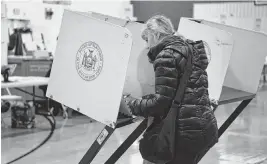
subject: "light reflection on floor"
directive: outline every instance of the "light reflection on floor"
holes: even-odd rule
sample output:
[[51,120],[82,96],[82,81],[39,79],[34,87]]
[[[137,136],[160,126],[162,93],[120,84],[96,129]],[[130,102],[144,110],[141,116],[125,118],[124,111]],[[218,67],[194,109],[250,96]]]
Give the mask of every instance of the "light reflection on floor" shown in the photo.
[[[263,85],[256,99],[252,101],[249,105],[220,139],[219,143],[210,150],[199,164],[267,164],[267,85]],[[15,163],[20,164],[27,164],[31,163],[46,164],[77,164],[104,126],[95,122],[89,124],[89,119],[85,117],[77,117],[67,120],[57,117],[57,128],[51,140],[42,147],[30,155]],[[42,141],[49,133],[49,125],[44,118],[38,116],[37,128],[33,130],[4,128],[2,127],[1,141],[2,159],[1,163],[5,163],[13,159],[26,152]],[[125,139],[136,127],[138,123],[116,130],[92,163],[95,164],[103,164],[108,158]],[[142,159],[138,151],[138,141],[136,141],[120,159],[117,163],[120,164],[142,164]],[[235,108],[238,104],[237,103],[220,106],[216,112],[219,126],[220,126]],[[7,113],[4,117],[5,123],[10,127],[10,119]]]

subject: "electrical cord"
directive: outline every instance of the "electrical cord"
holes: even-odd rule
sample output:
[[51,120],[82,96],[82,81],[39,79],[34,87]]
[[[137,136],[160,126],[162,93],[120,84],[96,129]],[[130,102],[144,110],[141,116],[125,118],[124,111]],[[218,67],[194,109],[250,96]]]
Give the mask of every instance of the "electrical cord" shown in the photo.
[[[46,118],[50,124],[51,126],[50,132],[48,136],[38,145],[37,146],[26,153],[7,163],[5,164],[10,164],[15,162],[23,158],[32,153],[45,144],[52,136],[54,132],[56,126],[56,122],[55,118],[51,112],[46,112],[48,113],[36,113],[36,115],[40,115]],[[39,96],[37,96],[33,94],[23,90],[19,88],[15,88],[18,90],[25,93],[30,95],[34,97],[38,97],[43,99],[47,99],[46,98]],[[47,117],[50,116],[52,117],[53,122]]]
[[48,116],[51,116],[53,120],[53,123],[46,115],[42,114],[38,114],[41,115],[47,119],[51,126],[50,134],[46,137],[44,141],[42,142],[37,146],[28,152],[7,163],[5,164],[10,164],[15,162],[19,160],[32,153],[42,146],[51,138],[53,134],[55,129],[56,123],[54,116],[50,113],[49,112]]

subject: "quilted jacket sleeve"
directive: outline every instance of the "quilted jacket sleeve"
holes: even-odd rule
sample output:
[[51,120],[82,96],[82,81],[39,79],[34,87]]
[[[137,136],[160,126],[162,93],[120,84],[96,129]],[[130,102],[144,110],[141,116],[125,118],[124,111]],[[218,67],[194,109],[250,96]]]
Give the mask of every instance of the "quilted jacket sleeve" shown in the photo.
[[169,109],[172,103],[172,101],[176,93],[176,89],[179,82],[178,78],[183,71],[186,62],[186,58],[185,58],[187,51],[185,46],[181,46],[181,47],[173,49],[171,47],[163,49],[158,55],[154,62],[155,80],[155,94],[152,94],[144,96],[140,99],[135,99],[130,102],[129,105],[134,115],[146,117],[150,116],[155,117],[164,115]]

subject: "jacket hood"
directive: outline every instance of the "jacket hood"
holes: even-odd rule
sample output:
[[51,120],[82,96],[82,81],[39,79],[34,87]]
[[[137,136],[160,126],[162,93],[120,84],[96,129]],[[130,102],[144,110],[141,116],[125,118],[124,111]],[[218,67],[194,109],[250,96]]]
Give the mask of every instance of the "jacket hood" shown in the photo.
[[150,49],[147,55],[148,55],[149,60],[152,62],[154,62],[158,54],[166,47],[171,45],[175,45],[177,44],[181,45],[181,42],[185,42],[184,41],[181,37],[173,35],[168,35],[170,36],[167,36],[159,43],[155,46],[151,48]]

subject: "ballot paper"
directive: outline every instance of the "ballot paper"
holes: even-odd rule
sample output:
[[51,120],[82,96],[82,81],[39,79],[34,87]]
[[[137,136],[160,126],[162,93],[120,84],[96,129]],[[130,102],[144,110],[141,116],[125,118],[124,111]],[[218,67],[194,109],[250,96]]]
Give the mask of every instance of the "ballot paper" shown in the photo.
[[126,103],[124,98],[122,97],[121,101],[120,106],[119,112],[126,116],[132,116],[132,114],[130,109]]

